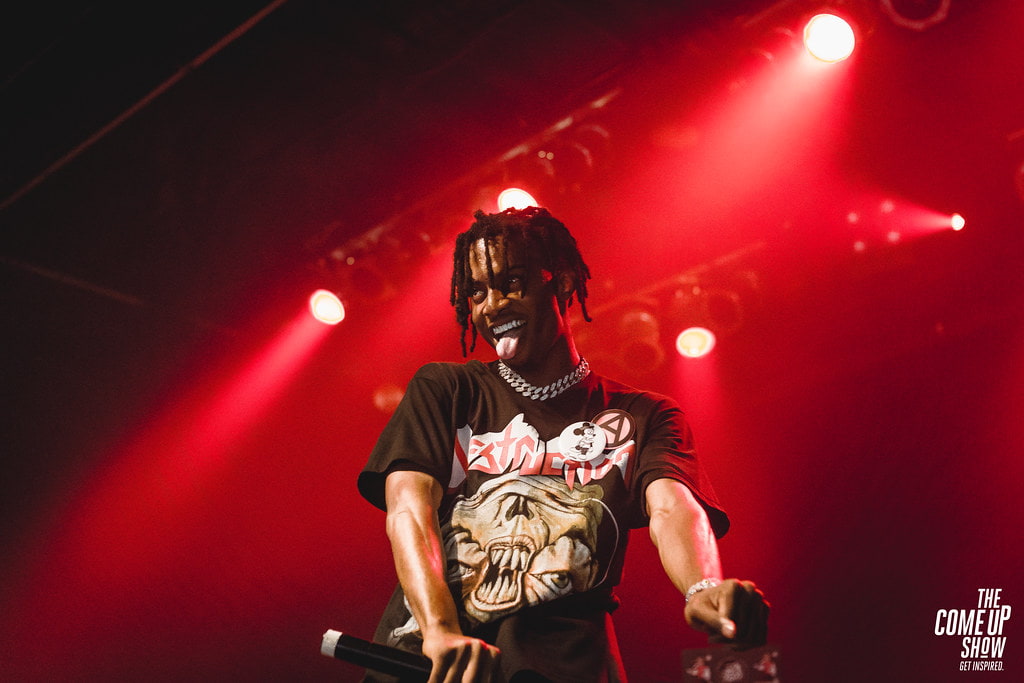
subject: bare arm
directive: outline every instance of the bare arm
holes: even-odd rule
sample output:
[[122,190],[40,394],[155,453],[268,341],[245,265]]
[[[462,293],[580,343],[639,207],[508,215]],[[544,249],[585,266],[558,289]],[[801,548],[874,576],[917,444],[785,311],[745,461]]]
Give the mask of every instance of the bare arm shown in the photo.
[[489,681],[497,660],[498,650],[482,641],[462,635],[454,601],[447,585],[445,575],[446,562],[441,540],[437,511],[442,495],[440,484],[431,476],[416,471],[397,471],[388,475],[385,485],[387,512],[387,530],[399,580],[424,638],[423,651],[434,663],[430,683],[445,681]]
[[[721,580],[722,574],[717,544],[706,513],[687,487],[680,482],[668,478],[655,480],[646,489],[646,503],[650,519],[650,533],[666,573],[678,590],[684,594],[693,585],[705,578]],[[694,628],[709,633],[714,640],[725,640],[744,645],[756,645],[764,642],[767,634],[768,604],[753,582],[730,579],[716,586],[697,592],[685,606],[685,619]]]

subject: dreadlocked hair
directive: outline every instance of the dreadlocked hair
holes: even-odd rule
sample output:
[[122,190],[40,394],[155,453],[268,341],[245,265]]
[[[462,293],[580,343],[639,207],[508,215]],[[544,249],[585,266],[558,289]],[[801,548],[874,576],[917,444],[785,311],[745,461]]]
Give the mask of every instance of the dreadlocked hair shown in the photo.
[[[496,214],[487,214],[478,209],[474,214],[475,221],[468,230],[457,237],[454,251],[450,301],[455,310],[456,319],[462,330],[460,340],[463,356],[475,348],[478,332],[471,322],[469,291],[471,276],[469,268],[470,249],[482,238],[488,244],[500,240],[525,246],[530,267],[537,265],[556,277],[567,272],[573,276],[576,297],[580,303],[582,316],[588,322],[592,321],[586,309],[587,289],[586,281],[592,276],[581,255],[576,241],[562,222],[556,219],[545,208],[529,207],[523,209],[511,208]],[[466,333],[470,334],[471,341],[467,352]],[[491,271],[490,255],[487,251],[487,268]]]

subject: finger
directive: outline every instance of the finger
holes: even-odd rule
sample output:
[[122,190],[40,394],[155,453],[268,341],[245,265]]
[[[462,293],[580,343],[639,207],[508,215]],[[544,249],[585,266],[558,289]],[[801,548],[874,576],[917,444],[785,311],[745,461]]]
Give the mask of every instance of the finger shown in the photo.
[[462,680],[475,682],[479,681],[483,682],[490,681],[492,676],[491,655],[491,648],[480,640],[474,643],[469,655],[464,675]]
[[724,581],[723,589],[719,595],[717,610],[718,619],[717,630],[722,637],[730,640],[736,638],[738,630],[737,624],[736,603],[737,586],[735,581]]
[[436,658],[432,658],[432,667],[429,679],[429,683],[445,683],[448,679],[448,673],[450,668],[449,663],[449,657],[443,655]]
[[427,683],[447,683],[450,679],[450,672],[454,659],[452,651],[448,649],[424,648],[424,654],[428,654],[432,664],[431,673]]
[[474,646],[463,642],[455,648],[451,650],[452,656],[445,679],[446,683],[460,683],[465,681],[473,680],[466,675],[468,667],[472,664]]
[[723,642],[730,640],[735,630],[735,625],[722,609],[720,604],[709,595],[698,594],[691,601],[686,610],[687,619],[692,627],[708,634],[713,642]]
[[754,594],[755,588],[753,584],[749,582],[736,581],[732,588],[731,595],[732,606],[729,616],[738,625],[733,637],[737,642],[744,643],[748,641],[752,634],[752,629],[756,627],[756,620],[754,616],[758,600]]
[[503,680],[500,667],[501,657],[501,650],[491,645],[488,649],[489,651],[488,672],[491,678],[496,681]]
[[491,680],[490,657],[490,647],[482,641],[475,641],[467,652],[462,681],[477,683],[486,683]]
[[738,634],[738,630],[736,622],[728,618],[721,618],[718,625],[718,632],[724,639],[732,640],[736,638]]
[[768,607],[762,592],[751,582],[740,582],[740,586],[736,589],[732,618],[738,623],[738,632],[736,636],[736,643],[745,646],[762,644],[766,641]]
[[760,626],[757,644],[762,645],[767,642],[768,630],[768,620],[770,613],[770,606],[766,601],[762,600],[759,624]]
[[444,683],[457,683],[462,680],[461,673],[461,667],[458,659],[456,659],[450,663],[444,672]]
[[759,590],[755,588],[754,593],[752,596],[754,609],[752,616],[752,623],[755,627],[751,636],[753,645],[762,645],[767,642],[768,626],[768,619],[770,611],[770,606],[763,593]]
[[480,641],[479,646],[474,648],[473,657],[467,665],[463,681],[492,681],[497,673],[499,649],[484,642]]

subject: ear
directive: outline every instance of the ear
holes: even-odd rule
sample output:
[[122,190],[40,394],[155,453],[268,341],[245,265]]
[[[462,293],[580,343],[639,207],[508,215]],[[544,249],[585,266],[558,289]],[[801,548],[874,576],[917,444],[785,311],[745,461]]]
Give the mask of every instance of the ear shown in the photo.
[[575,279],[572,273],[568,272],[562,272],[556,275],[557,286],[556,293],[560,302],[568,302],[571,298],[575,290]]
[[557,275],[555,281],[556,288],[555,291],[558,307],[562,315],[566,315],[568,307],[572,304],[572,297],[575,290],[575,280],[572,274],[567,272],[562,272]]

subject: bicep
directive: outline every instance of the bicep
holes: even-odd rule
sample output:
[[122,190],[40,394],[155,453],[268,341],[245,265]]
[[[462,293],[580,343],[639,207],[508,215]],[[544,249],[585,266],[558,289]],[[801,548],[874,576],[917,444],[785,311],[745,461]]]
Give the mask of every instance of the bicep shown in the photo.
[[690,489],[685,484],[670,478],[659,478],[647,486],[645,493],[645,503],[649,518],[649,531],[653,541],[658,545],[661,537],[683,533],[703,542],[715,539],[707,513]]
[[644,494],[645,511],[651,519],[681,512],[705,515],[703,508],[686,485],[677,480],[669,478],[659,478],[650,483],[646,488]]
[[398,470],[388,474],[385,481],[385,497],[386,507],[389,514],[403,510],[428,508],[435,511],[440,504],[443,493],[440,483],[430,475],[419,471],[407,470]]

